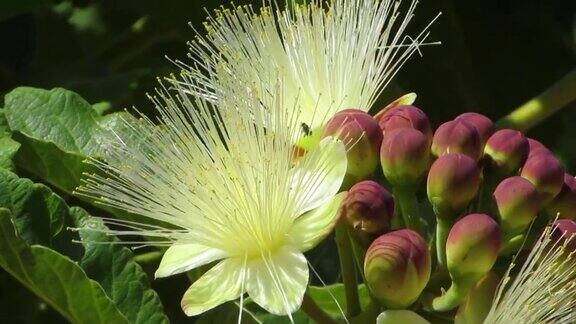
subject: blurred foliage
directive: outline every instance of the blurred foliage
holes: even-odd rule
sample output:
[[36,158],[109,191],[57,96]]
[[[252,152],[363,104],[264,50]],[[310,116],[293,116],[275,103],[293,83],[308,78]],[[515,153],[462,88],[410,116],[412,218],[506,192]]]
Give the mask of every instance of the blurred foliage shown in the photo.
[[[17,86],[31,86],[48,89],[59,87],[75,91],[99,112],[111,113],[134,106],[151,115],[152,109],[144,94],[153,90],[158,78],[178,71],[165,57],[185,59],[187,50],[186,42],[193,37],[192,27],[201,30],[206,13],[221,5],[230,5],[228,0],[172,0],[164,1],[146,0],[98,1],[80,0],[70,1],[48,0],[1,0],[0,5],[0,37],[3,45],[0,51],[0,95],[4,96]],[[421,28],[441,10],[442,15],[432,28],[431,41],[441,40],[442,45],[421,47],[422,57],[416,56],[409,61],[380,100],[381,105],[405,92],[418,92],[417,104],[425,110],[435,125],[466,111],[478,111],[496,120],[544,90],[576,67],[576,2],[572,0],[486,0],[482,1],[430,0],[421,3],[414,21],[414,30]],[[61,323],[63,319],[5,272],[0,270],[0,323]],[[570,173],[576,172],[576,102],[528,132],[529,136],[539,139],[559,155]],[[94,215],[102,212],[68,196],[74,184],[59,183],[39,166],[38,161],[26,160],[22,154],[40,149],[59,155],[66,144],[58,138],[43,142],[43,134],[23,128],[16,130],[24,146],[16,157],[18,174],[47,182],[72,205],[81,205]],[[164,305],[166,313],[172,323],[195,322],[183,316],[178,301],[189,283],[184,275],[151,282]],[[338,280],[337,259],[331,240],[328,240],[309,254],[311,262],[328,283]],[[0,116],[0,141],[8,143],[0,154],[0,165],[11,168],[10,159],[18,147],[10,138],[4,137],[6,120],[3,110]],[[227,322],[226,312],[207,314],[203,322]],[[66,150],[71,162],[82,162],[84,151]],[[150,275],[154,270],[154,264],[144,264],[142,269]],[[236,5],[252,3],[257,6],[261,1],[237,0]],[[222,309],[237,312],[234,304],[225,304]],[[94,118],[106,118],[92,112]],[[80,105],[89,105],[80,98]],[[81,166],[77,165],[75,170],[80,172]],[[89,132],[96,131],[90,125]]]

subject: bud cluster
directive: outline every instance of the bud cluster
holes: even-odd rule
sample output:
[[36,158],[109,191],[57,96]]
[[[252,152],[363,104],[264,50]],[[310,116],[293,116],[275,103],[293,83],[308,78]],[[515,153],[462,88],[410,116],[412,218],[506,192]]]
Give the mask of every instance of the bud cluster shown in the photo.
[[[498,129],[488,117],[471,111],[439,125],[434,131],[426,114],[413,104],[415,95],[399,98],[374,117],[360,110],[348,109],[338,112],[324,127],[323,136],[338,136],[347,146],[348,169],[344,189],[349,191],[341,209],[341,222],[351,229],[352,241],[359,242],[363,268],[362,276],[374,299],[387,309],[423,308],[427,311],[446,312],[459,307],[457,321],[483,322],[489,308],[489,301],[484,301],[483,307],[473,308],[472,301],[493,295],[500,278],[492,269],[498,258],[510,258],[508,251],[518,251],[514,243],[524,241],[535,219],[546,217],[544,223],[558,218],[557,231],[576,233],[576,179],[567,173],[552,152],[539,142],[513,129]],[[428,280],[435,276],[450,278],[450,285],[442,284],[443,290]]]

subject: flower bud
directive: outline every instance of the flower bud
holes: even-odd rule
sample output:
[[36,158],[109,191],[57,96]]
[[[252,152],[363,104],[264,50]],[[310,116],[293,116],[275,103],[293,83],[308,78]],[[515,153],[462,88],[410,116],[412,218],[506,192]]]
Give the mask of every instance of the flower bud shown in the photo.
[[456,221],[450,231],[446,246],[447,266],[453,281],[460,284],[467,283],[471,284],[475,282],[480,278],[488,273],[494,264],[498,255],[501,243],[501,234],[498,224],[489,216],[485,214],[470,214]]
[[564,182],[562,188],[560,192],[551,202],[546,209],[547,212],[552,219],[556,217],[564,219],[569,219],[576,220],[576,178],[569,174],[565,173],[564,178]]
[[428,282],[431,270],[431,263],[427,245],[423,238],[417,233],[408,229],[403,229],[384,234],[379,237],[371,244],[366,253],[364,265],[364,271],[367,285],[374,297],[380,301],[386,308],[393,309],[406,308],[416,301]]
[[456,315],[454,321],[455,324],[483,324],[491,308],[493,299],[501,279],[496,273],[491,271],[485,276],[479,280],[473,285],[462,303],[459,307]]
[[528,157],[530,157],[537,154],[543,153],[547,153],[551,154],[553,153],[540,142],[536,140],[529,138],[527,139],[529,148],[528,153]]
[[480,137],[481,144],[482,148],[490,136],[494,133],[495,129],[494,123],[487,117],[481,114],[473,112],[468,112],[462,114],[455,118],[456,121],[462,121],[467,123],[475,128],[478,133]]
[[529,180],[536,188],[540,196],[541,202],[544,205],[551,201],[561,190],[564,182],[564,170],[560,163],[552,154],[545,153],[542,153],[531,156],[522,167],[521,176]]
[[480,157],[482,152],[480,138],[479,134],[474,127],[467,123],[462,121],[453,120],[440,125],[434,134],[431,150],[434,155],[438,157],[448,154],[455,153],[459,153],[467,155],[477,161]]
[[431,324],[429,322],[415,312],[408,310],[386,310],[379,315],[376,320],[376,324],[396,324],[400,323],[413,324]]
[[527,158],[529,148],[528,141],[524,135],[519,131],[508,129],[503,129],[494,133],[488,140],[484,149],[484,154],[491,165],[495,167],[498,172],[505,175],[512,174],[518,171]]
[[380,159],[383,172],[386,178],[395,186],[403,186],[408,187],[416,185],[425,173],[429,166],[430,160],[430,149],[426,136],[419,131],[411,128],[401,128],[392,131],[385,136],[380,152]]
[[415,106],[399,106],[394,108],[388,113],[383,116],[379,121],[379,125],[385,136],[394,129],[403,128],[412,128],[417,130],[424,134],[428,138],[432,138],[432,131],[429,120],[425,113]]
[[501,234],[497,223],[490,216],[483,214],[470,214],[456,221],[450,230],[446,246],[447,267],[452,281],[450,288],[447,292],[432,301],[432,308],[437,311],[447,311],[457,307],[466,295],[473,284],[488,273],[496,261],[500,249],[501,241]]
[[376,121],[368,114],[360,110],[354,109],[346,109],[335,114],[328,122],[324,130],[322,137],[335,135],[346,144],[348,164],[345,182],[349,183],[353,183],[365,178],[372,174],[378,165],[378,157],[382,139],[382,133]]
[[433,163],[428,175],[427,184],[427,191],[428,197],[436,213],[440,217],[444,217],[456,214],[464,209],[468,205],[478,192],[480,181],[480,173],[475,160],[463,154],[449,154],[440,157]]
[[374,115],[374,119],[378,122],[385,116],[391,112],[397,107],[404,106],[408,106],[412,104],[416,101],[417,96],[414,92],[410,92],[400,97],[388,104]]
[[389,227],[391,219],[394,213],[394,200],[392,196],[386,189],[376,182],[369,180],[354,184],[349,191],[344,201],[342,210],[347,220],[355,229],[371,234],[376,234],[386,231]]
[[535,187],[530,181],[518,176],[514,176],[503,180],[496,188],[493,195],[500,218],[500,223],[502,227],[502,231],[507,235],[512,234],[517,234],[525,230],[532,221],[539,211],[538,194]]
[[557,219],[552,226],[553,231],[551,236],[553,240],[561,240],[563,243],[566,239],[568,241],[567,246],[567,252],[571,252],[576,251],[576,222],[572,220],[568,219]]

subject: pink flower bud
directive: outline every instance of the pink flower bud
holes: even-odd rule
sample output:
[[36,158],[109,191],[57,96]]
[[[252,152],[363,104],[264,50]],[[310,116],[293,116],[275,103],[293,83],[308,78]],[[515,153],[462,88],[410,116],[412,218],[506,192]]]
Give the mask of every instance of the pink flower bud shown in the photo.
[[419,131],[411,128],[401,128],[389,132],[384,138],[380,152],[380,159],[384,176],[395,186],[404,186],[408,187],[413,186],[418,183],[425,173],[429,166],[430,156],[430,149],[426,136]]
[[482,151],[480,137],[475,128],[466,122],[462,121],[453,120],[440,125],[434,134],[431,150],[433,154],[438,157],[448,154],[455,153],[459,153],[467,155],[476,160],[480,158]]
[[528,141],[522,133],[518,131],[510,129],[503,129],[494,133],[488,140],[484,149],[484,153],[488,161],[502,174],[508,175],[517,172],[526,160],[529,148]]
[[456,121],[462,121],[467,123],[474,127],[480,136],[481,146],[484,146],[489,137],[494,133],[495,129],[494,123],[487,117],[481,114],[473,112],[468,112],[462,114],[455,118]]
[[526,229],[526,228],[532,221],[537,214],[539,209],[538,194],[535,187],[530,181],[518,176],[514,176],[503,180],[496,188],[493,195],[499,213],[501,226],[503,231],[506,235],[513,234],[518,234]]
[[424,134],[428,138],[432,138],[432,131],[429,120],[425,113],[415,106],[399,106],[393,108],[387,113],[383,115],[379,121],[379,125],[385,136],[394,129],[403,128],[412,128],[417,130]]
[[347,148],[347,157],[348,161],[347,168],[347,177],[346,182],[353,183],[359,180],[364,179],[374,172],[378,164],[378,160],[379,152],[382,141],[382,133],[376,121],[368,114],[363,111],[355,109],[346,109],[335,114],[328,122],[324,130],[322,137],[331,136],[336,136],[346,144]]
[[537,154],[544,153],[552,154],[553,153],[540,142],[536,140],[529,138],[527,139],[529,148],[528,153],[528,157],[530,157]]
[[569,174],[565,173],[564,178],[564,182],[561,190],[559,194],[549,204],[546,209],[547,213],[553,218],[557,217],[559,218],[576,220],[576,178]]
[[431,262],[426,241],[417,233],[408,229],[402,229],[382,235],[375,240],[367,250],[364,265],[364,272],[367,286],[375,297],[387,308],[393,309],[406,308],[416,301],[428,282],[431,270]]
[[470,214],[456,221],[450,231],[446,246],[447,266],[453,281],[459,285],[464,286],[472,284],[488,273],[494,264],[497,258],[501,244],[501,234],[497,223],[490,216],[483,214]]
[[576,251],[576,222],[572,220],[568,219],[557,219],[552,226],[553,230],[552,235],[551,234],[552,239],[557,240],[568,241],[567,245],[568,249],[568,252]]
[[531,156],[522,167],[521,176],[532,182],[538,191],[543,205],[545,205],[549,202],[561,191],[564,180],[564,170],[560,163],[552,154],[542,153]]
[[475,160],[463,154],[448,154],[440,157],[433,163],[428,175],[427,184],[427,192],[429,200],[434,208],[436,214],[442,217],[453,215],[463,210],[477,194],[480,183],[480,173]]
[[375,234],[385,232],[389,227],[390,221],[394,213],[394,200],[392,196],[386,189],[376,182],[370,180],[366,180],[355,184],[348,192],[347,196],[344,201],[342,210],[348,222],[356,229],[371,234]]

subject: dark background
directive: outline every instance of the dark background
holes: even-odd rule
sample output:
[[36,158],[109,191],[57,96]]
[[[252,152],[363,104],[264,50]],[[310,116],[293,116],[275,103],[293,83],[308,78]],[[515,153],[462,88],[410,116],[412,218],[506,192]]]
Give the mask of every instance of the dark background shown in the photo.
[[[126,0],[92,1],[0,0],[0,97],[17,86],[25,85],[45,88],[62,87],[78,92],[91,103],[102,102],[114,111],[135,106],[149,113],[151,106],[143,95],[153,90],[157,77],[176,71],[164,56],[185,59],[187,50],[186,42],[194,36],[188,22],[200,28],[206,14],[203,8],[210,10],[222,4],[229,6],[229,1],[201,0]],[[478,111],[496,120],[547,88],[576,67],[576,0],[423,0],[416,12],[414,31],[422,27],[441,10],[443,14],[432,28],[431,40],[442,40],[442,45],[423,48],[424,57],[415,56],[409,61],[381,100],[382,104],[403,91],[418,92],[418,105],[425,110],[435,126],[465,111]],[[59,323],[63,320],[6,274],[0,270],[0,323]],[[556,153],[570,172],[576,172],[576,103],[572,104],[529,131],[528,135],[540,140]],[[174,322],[186,321],[179,308],[179,299],[188,284],[184,277],[170,279],[170,288],[165,284],[153,283],[163,299],[169,315]],[[234,1],[237,6],[251,1]]]

